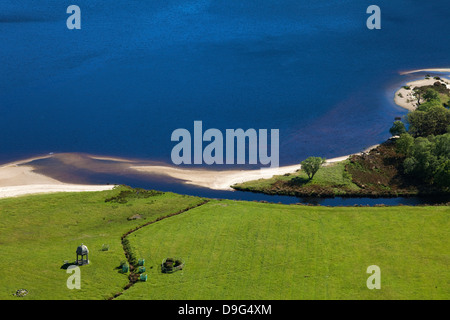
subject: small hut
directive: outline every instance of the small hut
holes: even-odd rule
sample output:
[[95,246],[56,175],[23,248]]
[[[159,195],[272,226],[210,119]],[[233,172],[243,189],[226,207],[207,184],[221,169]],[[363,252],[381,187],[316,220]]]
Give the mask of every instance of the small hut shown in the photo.
[[[82,265],[89,264],[89,260],[88,257],[89,251],[87,247],[84,245],[82,244],[77,248],[76,253],[76,264],[78,265]],[[82,256],[81,257],[81,258],[78,257]]]

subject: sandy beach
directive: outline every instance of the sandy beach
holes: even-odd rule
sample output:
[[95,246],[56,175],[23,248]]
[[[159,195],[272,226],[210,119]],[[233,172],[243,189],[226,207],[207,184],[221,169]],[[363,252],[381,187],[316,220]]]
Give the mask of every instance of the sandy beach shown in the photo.
[[[295,165],[274,168],[265,168],[258,170],[232,170],[222,171],[202,169],[182,169],[174,167],[164,166],[133,166],[129,168],[148,174],[161,174],[182,180],[186,183],[217,190],[234,190],[230,187],[237,183],[241,183],[254,180],[271,178],[275,175],[282,175],[288,173],[293,173],[301,168],[300,164]],[[347,156],[337,157],[332,159],[328,159],[324,165],[328,165],[348,159],[352,155],[345,155]],[[367,152],[379,145],[373,145],[362,152]]]
[[[120,158],[95,156],[75,154],[55,154],[18,161],[0,166],[0,198],[11,197],[31,194],[57,192],[77,192],[111,190],[115,185],[93,185],[65,183],[45,175],[36,173],[32,164],[34,160],[50,158],[62,159],[62,161],[76,167],[85,168],[91,164],[94,172],[99,169],[97,164],[91,161],[108,159],[112,164],[103,164],[102,172],[111,172],[118,171],[147,176],[154,175],[170,177],[184,183],[217,190],[233,190],[230,186],[234,184],[254,180],[270,178],[275,175],[281,175],[294,172],[300,168],[300,164],[275,168],[267,168],[256,170],[211,170],[203,168],[195,169],[188,169],[166,165],[143,165],[139,162]],[[326,160],[325,166],[333,163],[346,160],[350,155]],[[365,152],[377,146],[376,145],[364,151]]]
[[0,198],[16,197],[18,196],[36,194],[50,193],[63,192],[78,192],[99,191],[110,190],[115,186],[91,185],[86,185],[64,184],[33,184],[29,185],[15,186],[0,187]]
[[427,72],[435,72],[444,73],[449,72],[450,74],[450,68],[430,68],[428,69],[421,69],[405,71],[400,72],[401,75],[412,74],[412,73]]
[[[409,82],[404,86],[395,92],[394,100],[397,105],[410,111],[416,110],[417,104],[417,99],[413,95],[413,89],[417,87],[433,85],[437,81],[439,81],[444,84],[450,89],[450,78],[440,77],[441,80],[436,80],[432,76],[428,79],[423,79]],[[424,69],[422,70],[418,70],[407,72],[401,74],[407,74],[427,71],[432,72],[432,71],[441,72],[450,72],[450,69]],[[404,88],[409,86],[409,89]],[[443,71],[436,71],[438,70],[445,70]]]
[[109,190],[113,188],[113,185],[82,185],[65,183],[44,175],[33,172],[34,168],[23,164],[36,160],[47,158],[52,156],[39,157],[19,161],[0,166],[0,198],[42,193],[61,192],[72,192],[95,191]]

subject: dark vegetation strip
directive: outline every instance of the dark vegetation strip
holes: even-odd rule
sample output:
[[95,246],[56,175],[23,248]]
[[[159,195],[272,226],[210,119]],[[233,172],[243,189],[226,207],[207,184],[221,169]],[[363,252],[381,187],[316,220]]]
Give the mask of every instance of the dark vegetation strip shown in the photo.
[[136,231],[142,228],[155,223],[162,220],[181,214],[195,208],[204,205],[210,201],[205,199],[205,200],[197,204],[167,215],[165,216],[159,217],[156,219],[136,227],[123,234],[121,238],[122,246],[127,260],[129,264],[129,283],[124,287],[122,292],[118,292],[113,296],[107,299],[112,300],[123,294],[123,292],[127,290],[137,282],[139,278],[138,274],[134,272],[138,263],[134,250],[132,248],[127,236]]

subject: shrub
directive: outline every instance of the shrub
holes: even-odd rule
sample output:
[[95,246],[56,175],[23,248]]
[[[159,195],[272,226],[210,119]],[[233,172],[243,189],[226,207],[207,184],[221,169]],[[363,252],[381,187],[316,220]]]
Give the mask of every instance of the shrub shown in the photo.
[[163,273],[171,273],[180,270],[184,267],[184,263],[182,260],[178,259],[170,258],[166,258],[163,262],[161,266],[161,269]]
[[406,129],[404,123],[400,121],[395,121],[389,131],[393,136],[398,135],[402,135],[400,134],[406,133]]
[[130,190],[123,190],[117,195],[113,197],[106,199],[105,202],[110,202],[123,204],[128,202],[128,200],[144,198],[161,195],[165,193],[164,192],[153,190],[147,190],[139,188],[135,188],[135,189],[130,188]]
[[141,280],[139,281],[143,281],[146,282],[147,280],[147,275],[145,275],[141,274],[139,279]]
[[122,242],[124,249],[124,250],[126,253],[128,260],[129,261],[131,265],[136,266],[138,261],[136,257],[135,253],[128,239],[126,238],[124,238]]
[[144,267],[139,267],[138,272],[141,273],[145,272],[146,270],[146,268]]

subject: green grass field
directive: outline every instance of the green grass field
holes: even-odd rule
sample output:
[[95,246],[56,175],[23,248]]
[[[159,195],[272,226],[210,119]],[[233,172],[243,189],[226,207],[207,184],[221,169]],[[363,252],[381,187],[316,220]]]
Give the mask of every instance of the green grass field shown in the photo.
[[[167,193],[147,198],[129,199],[128,203],[113,203],[104,201],[124,189],[120,189],[102,192],[40,195],[0,200],[0,246],[2,251],[0,265],[0,299],[107,299],[119,292],[124,292],[116,299],[450,299],[450,282],[449,207],[350,207],[332,208],[215,200],[141,228],[127,236],[137,258],[144,258],[149,281],[136,283],[127,290],[122,290],[128,283],[128,277],[115,269],[125,258],[120,237],[128,231],[151,221],[200,204],[204,199]],[[90,249],[90,264],[81,268],[81,290],[70,290],[65,286],[69,275],[61,267],[64,260],[74,261],[76,247],[82,242]],[[181,257],[186,264],[183,270],[170,274],[161,273],[160,266],[163,259],[168,257]],[[366,287],[367,269],[371,264],[381,267],[381,290],[370,290]],[[13,293],[22,287],[30,292],[25,298],[14,297]],[[102,244],[110,244],[110,251],[101,251]],[[141,219],[129,219],[138,215]]]
[[345,169],[346,161],[342,161],[324,166],[320,168],[312,180],[309,180],[307,174],[301,170],[291,174],[273,176],[272,178],[255,180],[237,184],[243,188],[248,187],[252,187],[256,189],[262,189],[271,187],[272,184],[277,181],[287,181],[298,180],[297,184],[302,185],[341,186],[345,186],[357,190],[359,189],[357,185],[353,184],[350,176],[345,175]]
[[[0,299],[18,299],[12,295],[17,289],[27,289],[30,293],[22,299],[106,299],[122,289],[128,282],[127,276],[119,273],[116,269],[125,257],[121,242],[121,235],[141,224],[189,207],[201,202],[201,198],[187,197],[169,193],[144,199],[137,199],[125,204],[106,203],[105,199],[117,194],[121,189],[103,192],[65,193],[30,196],[6,199],[0,199],[0,248],[1,252],[0,267]],[[72,262],[76,259],[76,249],[83,242],[90,250],[90,264],[81,268],[81,290],[69,290],[65,284],[69,275],[62,267],[65,260]],[[103,244],[109,245],[109,251],[101,251]],[[140,215],[141,219],[127,220],[136,215]]]
[[237,184],[233,186],[236,190],[247,191],[261,192],[269,194],[286,194],[295,195],[296,192],[303,192],[308,193],[312,191],[316,191],[322,189],[326,190],[330,195],[340,196],[350,192],[357,192],[361,189],[351,181],[353,180],[344,168],[349,161],[341,161],[343,162],[334,163],[322,166],[310,181],[307,175],[302,169],[290,174],[273,176],[272,178],[255,180]]

